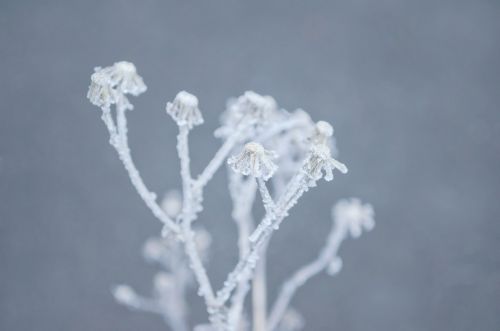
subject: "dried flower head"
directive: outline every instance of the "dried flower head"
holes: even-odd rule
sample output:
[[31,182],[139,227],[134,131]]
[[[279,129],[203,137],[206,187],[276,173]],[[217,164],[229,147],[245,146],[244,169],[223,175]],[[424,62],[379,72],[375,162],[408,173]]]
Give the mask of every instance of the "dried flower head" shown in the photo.
[[198,101],[197,97],[185,91],[180,91],[176,96],[173,102],[168,102],[166,106],[166,111],[174,120],[180,127],[186,125],[190,129],[197,125],[202,124],[204,120],[198,107]]
[[96,68],[96,70],[91,76],[91,83],[88,90],[87,97],[91,103],[105,110],[109,108],[112,104],[116,103],[116,91],[112,87],[111,82],[109,76],[104,73],[100,70]]
[[290,307],[285,313],[282,320],[280,324],[280,330],[293,331],[298,331],[303,329],[305,324],[304,318],[303,317],[298,311],[293,308]]
[[137,296],[133,289],[127,285],[116,285],[112,290],[113,295],[115,298],[115,300],[121,304],[128,305],[132,305],[136,302],[137,298]]
[[263,123],[269,118],[271,114],[277,107],[276,101],[272,97],[268,96],[263,96],[256,93],[252,91],[246,91],[243,95],[239,97],[237,102],[235,106],[237,107],[237,111],[244,115],[246,115],[255,120],[256,122]]
[[165,195],[162,201],[161,202],[161,207],[166,214],[170,217],[174,219],[178,216],[182,209],[182,197],[181,193],[177,190],[169,190]]
[[155,276],[153,281],[155,290],[159,293],[163,293],[171,291],[176,285],[175,281],[172,275],[166,272],[159,271]]
[[155,238],[148,238],[144,245],[143,246],[143,255],[147,261],[156,261],[160,260],[163,255],[165,254],[166,250],[165,246],[163,242],[162,238],[158,238],[154,237]]
[[343,262],[341,258],[337,256],[335,256],[330,262],[328,265],[326,270],[328,275],[333,276],[337,274],[341,271],[343,264]]
[[334,130],[333,128],[328,122],[324,121],[319,121],[315,124],[315,128],[314,133],[312,138],[312,142],[315,144],[321,144],[328,145],[328,141],[330,140],[333,135]]
[[306,160],[303,166],[304,171],[310,179],[316,181],[322,178],[324,172],[324,179],[327,181],[331,181],[333,178],[333,170],[338,169],[342,173],[347,173],[348,171],[347,167],[342,163],[331,157],[331,152],[327,145],[319,144],[312,146],[309,157]]
[[267,180],[272,177],[277,168],[276,164],[272,160],[278,157],[275,152],[267,150],[260,144],[255,142],[251,142],[246,144],[240,154],[233,156],[228,159],[228,163],[234,171],[242,174],[246,176],[250,175],[257,178],[261,178]]
[[[270,118],[277,110],[277,104],[273,97],[260,95],[252,91],[248,91],[239,97],[228,102],[228,108],[221,118],[222,126],[215,131],[215,136],[221,138],[226,138],[239,129],[244,129],[245,135],[252,135],[255,131],[255,129],[267,124]],[[237,127],[243,122],[249,124],[245,128]]]
[[352,198],[339,201],[332,209],[332,215],[337,223],[341,223],[345,225],[353,238],[356,238],[360,236],[363,230],[368,231],[372,230],[375,225],[373,207],[369,204],[362,204],[360,200],[356,198]]
[[134,96],[137,96],[145,92],[147,88],[141,76],[138,75],[134,64],[129,62],[124,61],[120,61],[115,63],[112,67],[104,68],[104,70],[108,72],[113,86],[116,86],[117,90],[124,94],[130,94]]
[[142,79],[137,73],[135,66],[131,62],[121,61],[105,68],[96,67],[94,73],[91,77],[91,84],[87,96],[91,102],[91,103],[104,109],[109,109],[110,106],[118,101],[118,96],[121,95],[130,94],[136,96],[146,91],[147,88]]

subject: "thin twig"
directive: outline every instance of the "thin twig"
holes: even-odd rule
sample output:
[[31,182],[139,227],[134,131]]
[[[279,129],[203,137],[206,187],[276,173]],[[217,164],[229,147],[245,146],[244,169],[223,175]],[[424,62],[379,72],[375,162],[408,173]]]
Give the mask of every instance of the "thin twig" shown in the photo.
[[104,120],[107,126],[112,143],[115,138],[116,140],[114,145],[134,187],[147,206],[152,212],[154,216],[160,220],[164,224],[173,232],[178,233],[180,228],[170,219],[156,202],[156,194],[150,191],[146,186],[141,177],[139,172],[136,167],[131,156],[130,150],[127,137],[127,122],[125,112],[126,111],[121,102],[117,106],[117,131],[112,129],[115,127],[109,114],[103,113]]
[[274,331],[283,317],[293,296],[297,290],[301,286],[312,277],[323,271],[337,254],[340,244],[346,236],[346,232],[347,230],[344,223],[335,223],[332,228],[327,239],[327,242],[316,259],[310,263],[302,267],[293,274],[289,279],[285,281],[273,307],[270,314],[268,322],[268,331]]

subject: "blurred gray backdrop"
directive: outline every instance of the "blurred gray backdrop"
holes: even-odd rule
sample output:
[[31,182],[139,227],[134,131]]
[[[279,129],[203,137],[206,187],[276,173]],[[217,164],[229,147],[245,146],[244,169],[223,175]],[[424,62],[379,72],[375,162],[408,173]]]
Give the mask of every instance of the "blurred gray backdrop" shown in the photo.
[[[316,118],[333,122],[342,160],[350,166],[350,173],[309,192],[271,244],[269,285],[272,297],[286,275],[315,256],[328,232],[330,207],[338,198],[356,196],[375,205],[377,229],[357,240],[347,241],[340,251],[345,267],[338,277],[318,276],[300,290],[292,304],[306,316],[306,330],[500,330],[500,78],[500,3],[496,1],[423,0],[241,1],[178,1],[156,0],[130,1],[10,1],[0,0],[0,330],[164,330],[163,321],[157,316],[130,312],[114,303],[109,290],[112,284],[126,282],[148,294],[155,268],[144,264],[139,251],[144,240],[161,229],[133,190],[108,140],[98,111],[85,98],[93,67],[125,59],[134,62],[150,89],[135,101],[136,110],[130,114],[130,138],[134,155],[147,183],[158,193],[180,185],[175,150],[176,127],[164,111],[164,104],[183,88],[199,96],[206,123],[193,132],[194,172],[200,171],[220,143],[211,136],[227,98],[249,89],[274,96],[282,107],[292,110],[301,106]],[[224,171],[207,187],[206,208],[199,219],[215,236],[209,271],[217,288],[236,260],[236,231],[231,219]],[[199,299],[192,295],[192,320],[203,321],[206,317]]]

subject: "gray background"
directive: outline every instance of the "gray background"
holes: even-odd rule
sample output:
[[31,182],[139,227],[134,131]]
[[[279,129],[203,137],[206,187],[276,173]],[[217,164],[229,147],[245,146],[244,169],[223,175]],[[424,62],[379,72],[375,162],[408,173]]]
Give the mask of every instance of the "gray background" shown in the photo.
[[[377,224],[375,231],[342,246],[344,269],[338,277],[319,276],[300,291],[292,304],[304,313],[309,330],[498,330],[500,326],[500,227],[499,223],[500,165],[500,3],[496,1],[404,1],[400,0],[302,1],[12,1],[0,0],[0,330],[164,330],[160,317],[130,312],[114,303],[109,293],[110,284],[127,282],[147,294],[155,268],[144,264],[139,251],[144,240],[161,229],[131,187],[114,151],[110,147],[98,112],[85,98],[92,67],[124,59],[135,63],[149,87],[147,94],[135,100],[136,110],[130,114],[130,137],[134,155],[147,183],[158,193],[179,185],[174,123],[164,114],[164,104],[183,88],[199,96],[206,123],[193,133],[194,171],[199,172],[220,143],[211,136],[227,98],[251,89],[274,96],[285,109],[304,108],[315,118],[333,122],[342,159],[350,166],[350,175],[337,177],[333,184],[324,184],[307,195],[271,244],[270,289],[273,296],[281,280],[298,266],[315,256],[329,227],[329,207],[340,197],[357,196],[375,205]],[[224,172],[219,172],[207,191],[206,208],[200,220],[215,236],[209,271],[217,288],[236,260],[236,231],[230,219]],[[192,296],[194,321],[206,319],[198,299]]]

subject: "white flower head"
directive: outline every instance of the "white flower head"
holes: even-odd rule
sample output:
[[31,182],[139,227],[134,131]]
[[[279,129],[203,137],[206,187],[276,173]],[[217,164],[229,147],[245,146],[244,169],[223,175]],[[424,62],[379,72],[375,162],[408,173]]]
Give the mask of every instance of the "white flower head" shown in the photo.
[[173,102],[168,102],[166,106],[166,111],[174,120],[180,127],[185,125],[191,130],[194,126],[202,124],[204,121],[200,111],[198,107],[198,101],[197,97],[185,91],[180,91],[176,96]]
[[212,242],[212,238],[209,232],[202,228],[197,228],[195,231],[195,242],[199,252],[207,252]]
[[268,96],[263,96],[256,93],[252,91],[248,91],[238,98],[236,106],[240,112],[244,115],[248,116],[254,120],[259,123],[265,123],[272,113],[277,107],[276,101],[272,97]]
[[315,131],[312,139],[313,143],[318,144],[323,144],[327,145],[328,144],[328,140],[333,136],[334,130],[333,128],[328,122],[324,121],[318,121],[315,125]]
[[332,215],[336,222],[347,226],[349,232],[352,237],[356,238],[360,236],[363,230],[368,231],[372,230],[375,225],[373,207],[369,204],[362,204],[360,200],[356,198],[347,199],[339,201],[332,209]]
[[108,75],[104,73],[97,67],[95,71],[91,76],[91,83],[88,90],[87,97],[91,103],[105,110],[109,109],[111,105],[116,103],[116,91],[112,87],[111,81]]
[[277,169],[277,165],[272,160],[278,157],[275,152],[267,150],[260,144],[255,142],[251,142],[246,144],[240,154],[233,156],[228,159],[228,163],[235,172],[240,173],[246,176],[250,175],[257,178],[261,178],[267,180],[272,177],[272,176]]
[[134,64],[125,61],[121,61],[105,68],[96,67],[94,73],[91,77],[91,84],[87,96],[91,102],[91,103],[104,109],[109,109],[110,105],[115,104],[118,100],[119,95],[131,94],[132,95],[137,96],[146,91],[147,88],[143,81],[142,77],[138,75]]
[[305,322],[303,317],[298,311],[293,308],[288,308],[284,314],[282,319],[280,323],[280,330],[293,331],[298,331],[303,329],[305,325]]
[[333,170],[337,169],[344,174],[348,172],[347,167],[342,163],[331,157],[331,153],[329,148],[327,145],[320,144],[312,146],[309,157],[306,160],[303,166],[303,170],[311,180],[316,181],[322,178],[324,174],[325,181],[331,181],[333,178]]
[[333,276],[337,274],[341,271],[343,264],[343,262],[341,258],[337,256],[335,256],[330,262],[328,265],[326,270],[328,275]]
[[168,273],[164,272],[158,272],[155,276],[153,281],[155,290],[160,293],[163,293],[171,291],[176,285],[173,276]]
[[164,254],[165,254],[166,250],[165,246],[161,238],[152,237],[152,238],[147,239],[143,247],[143,256],[144,256],[146,260],[153,261],[157,261],[161,259]]
[[[269,120],[277,110],[277,102],[270,96],[266,96],[260,95],[252,91],[248,91],[236,99],[232,99],[228,103],[227,109],[221,119],[223,125],[214,132],[215,136],[221,138],[226,138],[238,130],[244,130],[245,135],[250,135],[255,132],[255,130],[267,124]],[[249,124],[243,128],[238,126],[245,123]]]
[[141,76],[138,75],[135,65],[133,63],[124,61],[120,61],[115,63],[112,67],[104,68],[104,70],[108,72],[114,87],[116,85],[117,90],[124,94],[130,94],[134,96],[137,96],[145,92],[147,88]]
[[116,285],[112,290],[113,295],[116,301],[121,304],[126,305],[134,305],[137,299],[137,296],[135,292],[130,286],[126,285]]
[[212,325],[208,324],[199,324],[194,327],[193,331],[215,331],[215,330]]
[[167,192],[166,193],[161,203],[161,207],[166,214],[170,217],[175,219],[180,213],[182,209],[182,197],[181,193],[177,190],[171,190]]

